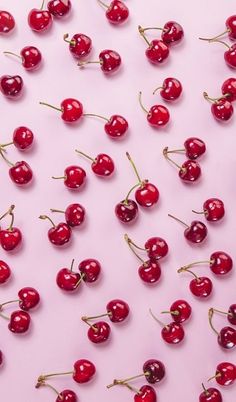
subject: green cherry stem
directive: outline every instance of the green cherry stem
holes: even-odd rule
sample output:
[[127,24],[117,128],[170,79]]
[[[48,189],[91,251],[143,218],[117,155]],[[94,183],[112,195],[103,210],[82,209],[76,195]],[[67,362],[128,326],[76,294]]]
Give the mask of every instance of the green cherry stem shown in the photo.
[[133,253],[145,267],[146,263],[141,257],[140,257],[138,253],[134,250],[132,241],[131,240],[126,233],[124,236],[124,238],[129,247]]
[[0,221],[1,220],[7,216],[8,215],[12,213],[15,207],[15,205],[11,205],[7,212],[6,212],[0,217]]
[[171,314],[177,316],[180,314],[179,311],[175,310],[173,311],[162,311],[161,314]]
[[46,220],[46,219],[49,220],[54,228],[56,227],[55,223],[53,222],[51,218],[46,215],[41,215],[40,214],[39,219]]
[[45,1],[46,0],[43,0],[42,3],[40,10],[43,10],[44,5]]
[[50,211],[54,213],[54,212],[57,213],[65,213],[65,211],[56,209],[50,209]]
[[12,56],[16,57],[22,61],[22,57],[19,55],[13,52],[8,51],[4,51],[3,54]]
[[208,263],[210,264],[214,262],[213,260],[200,260],[202,261],[197,261],[190,264],[188,264],[184,266],[179,269],[179,272],[183,272],[192,267],[195,266],[203,264],[208,264]]
[[102,1],[100,0],[98,0],[98,3],[104,7],[108,9],[110,7]]
[[184,225],[184,226],[188,228],[190,226],[188,225],[184,222],[178,218],[172,215],[173,214],[168,214],[168,216],[180,223]]
[[200,37],[199,39],[203,41],[212,42],[213,42],[219,38],[230,32],[230,29],[227,29],[227,30],[220,34],[212,38],[204,38]]
[[105,120],[106,122],[110,122],[108,121],[110,120],[105,117],[97,114],[90,113],[86,113],[82,115],[84,116],[91,117],[95,117]]
[[134,189],[140,186],[140,183],[139,183],[135,185],[129,190],[129,191],[124,201],[124,204],[128,205],[126,204],[128,204],[128,200],[130,195]]
[[9,214],[11,217],[11,221],[9,226],[7,230],[10,231],[12,231],[13,226],[14,222],[14,216],[13,212],[9,212],[11,213]]
[[93,163],[96,162],[95,159],[94,159],[88,155],[83,152],[76,149],[75,152],[77,152],[79,154],[92,161]]
[[212,322],[214,313],[214,309],[212,308],[210,308],[208,312],[208,318],[210,326],[214,332],[218,335],[219,335],[219,333],[214,327]]
[[65,375],[69,375],[74,374],[74,371],[66,371],[68,372],[52,373],[44,375],[40,375],[38,378],[36,388],[38,388],[37,385],[43,383],[41,382],[45,382],[46,379],[53,377],[61,376]]
[[54,106],[45,102],[41,102],[40,100],[39,104],[45,106],[49,107],[55,110],[62,112],[62,109]]
[[150,43],[146,37],[146,35],[144,33],[144,28],[142,28],[139,24],[138,29],[138,30],[140,34],[148,45],[149,47],[150,45]]
[[202,382],[202,387],[204,392],[206,396],[210,395],[209,391],[208,391],[203,383]]
[[51,385],[50,384],[45,382],[46,381],[38,381],[35,387],[36,388],[38,388],[42,386],[45,386],[49,388],[55,392],[60,400],[63,401],[64,399],[62,395],[55,389],[57,388],[55,388]]
[[153,319],[160,325],[164,328],[168,328],[168,325],[165,324],[156,317],[153,313],[151,309],[149,309],[149,312]]
[[1,311],[3,307],[9,304],[20,302],[20,300],[18,299],[14,300],[13,300],[5,302],[0,304],[0,311]]
[[69,34],[67,33],[63,35],[63,40],[73,46],[75,46],[76,42],[73,40],[68,40],[69,36]]
[[215,309],[213,309],[214,311],[215,312],[229,316],[233,317],[233,314],[229,312],[227,312],[213,308]]
[[163,150],[163,154],[166,159],[178,168],[178,169],[182,171],[184,170],[183,167],[178,164],[169,157],[168,154],[172,152],[168,150],[168,147],[165,147]]
[[142,93],[140,90],[139,94],[139,98],[138,96],[139,102],[139,103],[143,111],[147,114],[148,114],[148,111],[144,106],[142,102]]
[[199,281],[199,277],[192,271],[187,268],[181,267],[183,268],[178,269],[177,272],[178,273],[188,272],[189,273],[193,275],[197,281]]
[[1,148],[0,146],[0,154],[5,161],[9,166],[13,167],[15,165],[10,161],[8,160],[4,154],[2,149]]
[[96,60],[98,61],[79,61],[77,64],[78,66],[82,68],[83,67],[88,64],[100,64],[100,65],[102,64],[101,60]]
[[127,152],[126,151],[126,155],[132,166],[135,173],[140,184],[142,184],[142,181],[137,169],[129,153]]

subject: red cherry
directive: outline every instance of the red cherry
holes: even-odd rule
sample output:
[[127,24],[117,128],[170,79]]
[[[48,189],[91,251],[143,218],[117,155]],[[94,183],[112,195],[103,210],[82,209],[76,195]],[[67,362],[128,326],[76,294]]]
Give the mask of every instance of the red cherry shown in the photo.
[[233,384],[236,379],[236,367],[234,364],[227,362],[223,362],[219,364],[218,364],[216,369],[216,373],[214,378],[216,378],[217,383],[223,386],[228,386],[232,384]]
[[109,338],[111,330],[109,324],[103,321],[99,321],[92,325],[90,327],[88,331],[88,337],[90,341],[96,344],[106,342]]
[[43,0],[43,1],[42,5],[40,9],[35,8],[30,11],[28,15],[28,23],[30,27],[33,31],[39,32],[43,32],[48,30],[51,26],[53,21],[52,17],[49,11],[47,10],[43,10],[45,0]]
[[184,143],[184,147],[186,152],[186,156],[190,159],[196,159],[202,155],[206,152],[206,146],[203,140],[200,139],[196,137],[191,137],[187,139],[186,139]]
[[77,121],[82,117],[83,113],[83,106],[80,101],[77,100],[72,98],[66,98],[68,99],[64,99],[61,103],[61,107],[60,108],[56,107],[44,102],[40,102],[41,105],[47,106],[61,112],[61,117],[64,121],[68,123],[72,123]]
[[221,89],[224,96],[231,102],[235,101],[236,99],[236,79],[234,78],[230,78],[223,82]]
[[4,54],[14,56],[20,59],[24,68],[28,71],[32,71],[36,69],[40,66],[42,59],[42,55],[40,51],[36,47],[32,46],[26,46],[21,50],[20,55],[8,51],[6,52],[5,50]]
[[6,34],[13,30],[15,26],[15,21],[13,16],[7,11],[0,10],[0,34]]
[[209,296],[212,292],[213,287],[212,282],[209,278],[205,277],[198,277],[195,279],[193,279],[190,283],[189,287],[191,291],[196,297],[205,298]]
[[199,164],[198,163],[198,162],[190,160],[186,160],[182,165],[179,171],[179,177],[184,181],[188,183],[197,181],[201,175],[201,169]]
[[78,400],[77,396],[74,391],[70,390],[66,389],[68,390],[63,390],[58,396],[56,400],[56,402],[77,402]]
[[32,131],[28,128],[23,126],[20,126],[15,129],[13,133],[13,143],[17,149],[22,150],[20,151],[28,149],[32,146],[34,139],[34,135]]
[[107,313],[109,317],[110,320],[115,323],[122,322],[128,317],[130,310],[128,305],[126,302],[119,299],[114,299],[109,302],[106,307]]
[[188,225],[184,222],[174,216],[170,214],[168,214],[168,216],[183,224],[186,228],[184,232],[184,235],[186,239],[192,243],[201,243],[206,237],[208,232],[207,228],[205,224],[199,221],[192,221],[190,225]]
[[203,95],[205,99],[212,103],[211,110],[212,113],[215,118],[216,119],[220,121],[228,121],[232,116],[234,112],[233,106],[232,104],[226,97],[214,98],[209,97],[207,93],[205,92],[204,91]]
[[69,226],[74,227],[80,226],[84,221],[86,212],[84,207],[81,204],[77,203],[73,203],[75,204],[70,204],[66,209],[65,211],[61,210],[53,209],[51,209],[51,213],[52,212],[62,213],[66,215],[65,216],[66,222]]
[[65,16],[70,12],[71,8],[71,1],[69,0],[52,0],[48,2],[47,7],[50,14],[57,18],[61,18]]
[[7,75],[5,75],[0,77],[0,90],[3,94],[5,96],[10,99],[14,99],[21,95],[23,88],[23,84],[24,86],[23,80],[19,75],[13,76]]
[[234,15],[233,15],[228,18],[227,17],[226,24],[226,25],[228,33],[230,39],[236,39],[236,16]]
[[[182,323],[186,321],[190,318],[192,311],[192,309],[188,302],[184,300],[177,300],[171,305],[170,310],[168,313],[170,312],[173,319],[176,323]],[[168,312],[164,312],[162,313],[166,313]]]
[[228,326],[223,328],[218,332],[213,325],[213,319],[214,313],[223,313],[222,311],[212,308],[210,308],[208,312],[209,323],[211,328],[215,332],[217,336],[218,344],[222,347],[226,349],[232,349],[236,344],[236,330],[231,327]]
[[233,325],[236,325],[236,304],[232,304],[229,308],[228,310],[227,317],[228,321]]
[[145,244],[145,248],[147,251],[148,255],[150,259],[160,259],[164,257],[168,254],[168,249],[169,251],[168,245],[165,240],[159,237],[153,237],[149,239],[148,239]]
[[119,0],[115,0],[111,2],[109,6],[108,6],[99,0],[99,3],[103,5],[103,6],[107,8],[106,13],[106,17],[111,24],[117,25],[122,23],[126,21],[129,16],[129,11],[127,7],[123,2]]
[[224,58],[227,65],[233,68],[236,68],[236,44],[233,44],[231,47],[227,45],[228,49],[224,54]]
[[77,34],[73,35],[73,37],[72,38],[68,40],[69,36],[69,34],[65,34],[64,37],[64,41],[65,41],[70,44],[69,45],[69,49],[72,54],[76,59],[80,59],[88,55],[90,52],[92,48],[92,42],[91,38],[84,34],[80,33]]
[[202,383],[203,388],[203,392],[200,394],[199,398],[199,402],[223,402],[222,396],[220,392],[220,391],[215,388],[210,388],[206,389]]
[[56,177],[54,176],[51,178],[56,179],[63,179],[64,181],[64,185],[70,189],[78,189],[84,184],[86,177],[86,173],[83,168],[73,165],[72,166],[68,166],[64,171],[64,176]]
[[83,67],[87,64],[91,64],[97,63],[95,64],[100,64],[101,70],[105,73],[109,73],[114,72],[118,70],[120,66],[122,61],[121,57],[116,51],[107,49],[102,51],[101,51],[99,55],[99,61],[82,61],[78,63],[78,67]]
[[207,200],[206,200],[203,205],[203,209],[205,216],[208,221],[218,221],[223,218],[225,214],[224,203],[219,199],[215,198],[211,198]]
[[11,275],[11,270],[7,263],[3,262],[5,261],[0,260],[0,284],[2,284],[6,283],[9,279]]
[[178,79],[174,78],[166,78],[163,82],[162,86],[155,89],[153,93],[154,94],[159,90],[160,90],[160,94],[163,99],[167,101],[173,101],[179,98],[182,92],[182,87],[181,83]]
[[73,272],[71,269],[66,268],[62,268],[58,273],[56,278],[56,282],[59,288],[65,291],[73,291],[78,289],[79,285],[81,282],[81,275],[78,273]]
[[3,363],[4,358],[3,360],[3,354],[1,350],[0,351],[0,367]]
[[228,273],[232,270],[233,266],[233,262],[231,257],[226,253],[222,251],[217,251],[213,253],[212,253],[210,257],[210,268],[213,273],[217,275],[224,275]]
[[35,307],[39,304],[40,300],[40,296],[37,290],[31,287],[23,287],[18,293],[19,299],[19,305],[22,310],[27,311]]
[[147,116],[147,120],[151,126],[156,127],[162,127],[164,126],[168,123],[170,119],[170,115],[168,110],[165,106],[161,105],[155,105],[151,107],[149,111],[143,106],[142,101],[142,92],[139,92],[139,102],[141,107],[146,114]]
[[44,220],[47,219],[51,222],[52,226],[48,231],[48,238],[51,243],[57,246],[61,246],[69,242],[71,238],[72,231],[69,225],[63,222],[60,223],[56,225],[54,223],[48,216],[44,215],[40,215],[40,217],[39,218]]
[[27,332],[30,326],[31,319],[29,313],[26,312],[26,311],[18,310],[20,311],[15,311],[11,314],[10,321],[8,325],[9,330],[14,333],[23,333]]
[[113,139],[117,139],[123,137],[126,133],[128,129],[128,123],[125,118],[119,115],[112,115],[109,119],[103,116],[95,114],[87,113],[83,115],[86,116],[96,117],[106,121],[106,124],[104,125],[104,129],[106,133],[109,137]]
[[154,320],[158,322],[158,324],[162,326],[163,327],[161,333],[161,335],[164,341],[169,344],[177,344],[181,342],[184,338],[185,335],[184,330],[181,324],[180,323],[172,322],[168,324],[169,325],[162,323],[152,312],[150,308],[150,313]]
[[82,261],[81,261],[78,267],[79,270],[83,278],[84,282],[91,283],[96,282],[99,276],[100,276],[101,270],[101,264],[95,259],[86,259]]
[[14,164],[12,164],[12,166],[9,170],[9,175],[12,181],[17,184],[20,185],[25,185],[29,183],[30,183],[33,178],[33,172],[29,164],[24,161],[19,161],[21,162],[17,162]]
[[96,370],[96,369],[93,363],[88,360],[84,359],[82,359],[77,361],[76,361],[74,365],[73,379],[78,383],[86,383],[90,381],[95,374]]
[[127,198],[126,199],[117,204],[115,208],[115,213],[117,217],[121,222],[125,223],[129,223],[136,219],[138,215],[138,207],[135,201]]
[[165,368],[164,364],[160,361],[155,359],[151,359],[147,361],[146,361],[143,366],[143,372],[147,381],[152,384],[157,383],[159,383],[165,376]]
[[14,215],[13,210],[15,207],[13,204],[8,211],[1,217],[1,219],[9,214],[11,218],[11,222],[9,227],[8,228],[4,230],[0,230],[0,243],[3,249],[7,251],[11,251],[13,250],[21,244],[22,240],[22,236],[21,231],[17,228],[13,226],[14,222]]
[[115,167],[114,163],[112,159],[109,155],[102,153],[97,155],[96,158],[92,158],[88,155],[78,150],[76,150],[76,152],[83,156],[92,161],[91,167],[94,173],[99,176],[105,177],[109,176],[114,172],[115,168]]
[[174,21],[168,21],[164,26],[163,28],[161,37],[164,43],[165,43],[168,45],[172,45],[178,43],[183,39],[184,35],[184,31],[181,25],[178,23]]
[[138,28],[140,34],[148,45],[148,47],[145,52],[146,56],[151,63],[157,64],[161,63],[167,59],[169,55],[169,49],[167,45],[164,41],[157,39],[155,39],[150,42],[147,39],[146,34],[145,36],[145,31],[151,29],[149,28],[142,28],[140,25]]
[[139,390],[139,392],[135,394],[134,398],[134,402],[157,402],[157,398],[155,389],[152,387],[148,385],[143,385]]
[[149,283],[154,283],[158,282],[161,276],[161,268],[159,264],[156,260],[150,259],[142,264],[139,268],[138,272],[140,277],[144,282]]

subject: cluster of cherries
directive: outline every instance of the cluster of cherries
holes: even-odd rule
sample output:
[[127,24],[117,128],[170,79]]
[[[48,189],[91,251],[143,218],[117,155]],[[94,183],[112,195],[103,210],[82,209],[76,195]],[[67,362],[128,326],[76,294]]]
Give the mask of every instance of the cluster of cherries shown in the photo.
[[227,349],[231,349],[235,347],[236,343],[236,330],[230,326],[226,326],[221,329],[219,333],[213,325],[213,315],[216,313],[226,315],[228,322],[233,325],[236,325],[236,304],[231,304],[227,312],[213,308],[210,308],[208,314],[210,326],[217,336],[218,343],[222,348]]
[[65,17],[70,12],[72,4],[70,0],[52,0],[47,3],[47,9],[44,9],[45,0],[43,0],[42,4],[40,8],[35,8],[30,11],[28,15],[28,24],[31,29],[37,33],[41,33],[47,31],[52,25],[54,17],[58,19]]
[[[215,375],[208,380],[209,381],[213,379],[215,379],[218,384],[222,386],[228,386],[233,384],[236,379],[236,367],[233,363],[227,362],[222,362],[217,365]],[[223,398],[221,392],[217,389],[213,387],[206,389],[204,385],[205,384],[202,384],[203,388],[203,392],[200,394],[199,398],[199,402],[223,402]]]
[[57,272],[56,282],[59,288],[67,292],[72,292],[77,290],[80,286],[82,282],[89,283],[93,283],[97,281],[100,276],[101,272],[101,264],[95,259],[88,258],[84,260],[79,263],[78,268],[78,272],[73,271],[74,259],[72,261],[70,269],[66,267],[59,270],[58,274]]
[[10,224],[6,229],[0,228],[0,244],[3,249],[8,252],[14,250],[20,246],[22,242],[22,234],[19,228],[15,227],[14,224],[14,213],[13,211],[15,207],[14,205],[11,205],[9,209],[0,217],[0,221],[6,217],[10,216]]
[[236,79],[234,78],[229,78],[223,82],[221,89],[223,95],[217,98],[210,98],[206,92],[203,93],[204,98],[213,104],[211,106],[211,111],[216,120],[222,121],[226,121],[230,120],[234,112],[234,109],[232,104],[236,99]]

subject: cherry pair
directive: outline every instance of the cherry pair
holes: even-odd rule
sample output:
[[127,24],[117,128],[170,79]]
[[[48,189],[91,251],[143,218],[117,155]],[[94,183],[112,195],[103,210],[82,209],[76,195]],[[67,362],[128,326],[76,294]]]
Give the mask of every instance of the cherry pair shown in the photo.
[[[191,183],[195,182],[200,178],[201,174],[201,168],[199,164],[196,160],[206,152],[206,146],[203,140],[196,137],[191,137],[186,139],[184,143],[183,148],[171,150],[167,147],[164,148],[163,153],[164,157],[175,166],[179,169],[179,175],[180,179],[186,183]],[[188,158],[181,166],[168,156],[173,153],[184,153]]]
[[[13,204],[0,218],[0,221],[9,215],[11,219],[10,224],[7,229],[4,229],[0,228],[0,243],[2,248],[6,251],[10,251],[14,250],[18,247],[19,247],[22,241],[22,234],[19,228],[13,226],[14,224],[14,215],[13,211],[15,207]],[[7,276],[7,280],[9,276],[9,271],[6,266],[5,269],[3,267],[3,271],[5,271],[5,274],[3,274],[3,277]]]
[[36,388],[46,387],[51,389],[57,396],[55,402],[78,402],[78,398],[76,394],[73,390],[67,389],[63,390],[59,392],[56,388],[51,385],[44,380],[41,380],[37,383]]
[[[146,56],[150,62],[156,64],[160,64],[168,58],[169,54],[169,46],[179,43],[183,39],[184,33],[182,26],[178,23],[174,21],[168,21],[163,28],[157,27],[152,27],[144,28],[138,25],[138,29],[141,36],[145,41],[147,43],[148,47],[145,52]],[[162,30],[161,39],[155,39],[150,42],[144,33],[149,30]]]
[[[151,284],[158,282],[161,276],[161,268],[159,262],[159,260],[165,257],[168,253],[168,246],[165,240],[159,237],[153,237],[148,239],[145,243],[144,247],[141,247],[136,244],[129,238],[126,233],[124,237],[128,245],[131,250],[142,263],[138,270],[138,273],[142,281],[146,283]],[[135,250],[135,249],[146,252],[149,258],[148,260],[144,260]]]
[[74,259],[72,261],[70,269],[66,268],[62,268],[58,273],[56,278],[56,282],[59,288],[65,291],[71,292],[77,290],[81,284],[81,282],[89,283],[93,283],[97,281],[100,275],[101,271],[101,266],[99,262],[95,259],[90,259],[83,260],[79,263],[78,268],[79,272],[73,271]]
[[119,299],[114,299],[109,302],[106,307],[106,313],[99,315],[90,317],[84,316],[81,318],[83,322],[85,322],[89,327],[87,335],[90,341],[96,344],[105,342],[109,339],[111,331],[110,325],[104,321],[98,321],[94,324],[90,324],[90,322],[99,318],[105,317],[109,318],[111,322],[116,323],[120,323],[124,321],[128,317],[130,310],[128,305],[126,302]]
[[[115,208],[115,213],[118,219],[123,223],[128,223],[132,221],[137,218],[138,214],[138,207],[137,202],[141,206],[147,208],[154,206],[158,202],[159,198],[159,192],[157,188],[154,184],[150,183],[147,179],[143,180],[140,176],[136,167],[129,153],[126,151],[126,155],[132,166],[138,181],[138,183],[133,186],[128,193],[125,199],[118,203]],[[128,197],[135,189],[135,196],[136,202]]]
[[233,363],[227,362],[222,362],[217,365],[215,375],[208,380],[209,381],[213,379],[215,379],[218,384],[222,386],[228,386],[233,384],[236,379],[236,367]]
[[211,102],[211,110],[212,114],[215,118],[216,119],[220,121],[226,121],[230,120],[234,112],[234,109],[232,104],[236,99],[236,79],[234,78],[230,78],[223,82],[221,89],[223,95],[217,98],[210,98],[206,92],[203,93],[204,98],[210,102]]
[[70,12],[71,6],[71,0],[52,0],[48,2],[47,7],[47,11],[44,7],[45,0],[43,0],[42,4],[40,9],[35,8],[30,11],[28,15],[28,24],[32,30],[39,33],[47,31],[52,25],[53,17],[57,18],[61,18],[65,16]]
[[7,34],[13,30],[15,26],[15,20],[13,16],[9,12],[4,10],[0,10],[0,34]]
[[10,51],[4,51],[3,53],[6,55],[17,57],[21,62],[23,67],[28,71],[33,71],[39,68],[42,62],[42,55],[39,49],[34,46],[25,46],[20,52],[20,54],[17,54]]
[[219,333],[213,325],[213,321],[212,323],[214,313],[217,313],[226,315],[228,320],[231,324],[236,325],[236,304],[232,304],[229,308],[228,312],[222,311],[214,308],[210,308],[208,313],[209,321],[210,326],[217,336],[218,344],[223,348],[227,349],[231,349],[235,347],[236,343],[236,330],[230,326],[226,326],[221,329]]
[[111,24],[115,25],[119,25],[123,23],[128,19],[129,15],[129,10],[127,6],[123,2],[119,0],[115,0],[111,1],[110,5],[108,5],[102,1],[98,0],[98,1],[102,7],[103,6],[106,10],[105,15],[107,19]]
[[162,327],[161,336],[164,341],[169,344],[178,344],[184,339],[185,335],[184,329],[182,324],[190,318],[192,311],[192,309],[188,302],[184,300],[176,300],[170,307],[169,311],[163,311],[162,314],[171,314],[173,321],[168,324],[165,324],[161,321],[154,315],[150,308],[150,313],[154,320],[158,322]]
[[0,77],[0,91],[6,98],[11,99],[18,99],[21,95],[23,90],[24,84],[22,77],[18,75],[10,76],[12,75],[4,75]]
[[64,214],[66,223],[71,227],[77,227],[81,226],[85,219],[86,215],[86,211],[84,207],[81,204],[77,203],[72,203],[74,204],[69,204],[65,210],[53,209],[51,209],[51,212],[60,213]]
[[11,269],[7,263],[1,260],[0,261],[0,285],[7,283],[9,279],[10,279],[12,274]]

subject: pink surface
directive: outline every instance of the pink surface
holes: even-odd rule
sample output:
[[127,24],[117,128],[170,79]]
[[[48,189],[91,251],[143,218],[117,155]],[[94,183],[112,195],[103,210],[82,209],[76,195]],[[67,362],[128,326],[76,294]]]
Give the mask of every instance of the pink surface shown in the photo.
[[[103,11],[94,0],[73,1],[73,13],[67,20],[54,23],[52,30],[44,35],[34,34],[27,25],[27,15],[32,6],[32,1],[1,0],[1,8],[10,10],[16,18],[17,28],[11,36],[0,39],[0,54],[5,50],[17,51],[29,44],[38,46],[44,57],[44,66],[36,73],[26,73],[16,60],[1,56],[0,74],[21,74],[25,82],[25,94],[22,100],[11,102],[0,96],[1,124],[1,142],[8,142],[15,127],[22,125],[29,126],[35,133],[37,144],[33,150],[23,155],[11,147],[8,154],[13,161],[26,159],[34,169],[35,183],[27,189],[19,189],[9,180],[6,165],[1,161],[0,179],[1,187],[1,211],[5,211],[12,202],[16,204],[16,225],[21,228],[24,236],[24,247],[16,254],[7,254],[1,251],[1,257],[13,268],[13,280],[0,289],[1,301],[14,297],[20,288],[27,285],[36,287],[40,292],[43,304],[32,315],[33,323],[31,332],[24,337],[10,333],[4,320],[0,322],[1,331],[0,346],[6,358],[0,376],[1,397],[8,402],[50,402],[56,399],[52,391],[48,389],[35,390],[34,385],[39,374],[52,371],[71,370],[75,360],[84,357],[93,361],[97,368],[97,377],[91,384],[79,386],[67,377],[57,378],[51,382],[59,391],[69,387],[77,392],[81,402],[109,402],[132,401],[133,395],[129,390],[118,387],[108,391],[105,386],[116,377],[124,377],[141,372],[144,361],[150,358],[161,359],[166,366],[166,380],[156,387],[159,401],[197,401],[202,382],[214,374],[216,365],[223,360],[236,363],[234,351],[225,352],[219,348],[215,335],[208,326],[207,309],[212,306],[225,309],[235,301],[235,273],[223,279],[210,276],[214,282],[214,293],[210,300],[202,302],[194,299],[188,290],[189,276],[175,273],[181,265],[196,260],[209,258],[212,251],[223,250],[235,257],[235,228],[236,220],[234,212],[235,190],[234,180],[235,162],[235,117],[226,125],[216,124],[210,112],[210,105],[202,97],[203,89],[213,96],[220,94],[221,83],[235,73],[224,64],[222,45],[209,45],[198,40],[199,35],[206,36],[223,32],[225,19],[235,12],[235,2],[214,0],[193,2],[126,1],[131,13],[129,22],[121,27],[113,27],[106,21]],[[141,210],[138,221],[130,227],[121,226],[113,212],[115,204],[123,198],[134,181],[134,174],[124,152],[129,151],[136,162],[143,177],[148,178],[158,186],[161,196],[158,206],[151,210]],[[86,112],[102,114],[106,116],[117,113],[125,116],[130,124],[129,136],[122,142],[111,142],[103,131],[103,123],[94,119],[84,118],[80,124],[72,126],[65,125],[57,112],[40,106],[38,101],[46,101],[58,105],[65,97],[74,97],[82,101]],[[180,22],[185,30],[185,42],[172,50],[168,63],[158,68],[150,65],[144,54],[146,45],[137,32],[137,25],[162,25],[170,18]],[[123,69],[115,76],[105,77],[96,65],[80,71],[62,39],[65,32],[72,34],[82,32],[92,37],[94,46],[92,54],[94,59],[103,48],[115,48],[123,57]],[[167,239],[170,249],[169,257],[162,262],[163,275],[160,283],[152,287],[142,284],[137,274],[138,262],[129,250],[123,239],[125,231],[141,245],[153,234]],[[207,142],[208,154],[201,160],[202,178],[198,185],[185,186],[179,179],[177,171],[163,159],[162,150],[164,146],[179,147],[188,136],[198,136]],[[73,243],[65,249],[53,248],[47,238],[48,223],[39,220],[38,216],[52,208],[65,208],[69,203],[78,201],[87,208],[87,221],[83,228],[73,231]],[[202,246],[191,246],[185,242],[182,226],[167,217],[170,212],[189,222],[195,218],[190,209],[200,209],[204,201],[211,196],[219,196],[225,203],[227,213],[223,223],[209,225],[209,238]],[[87,338],[87,326],[80,321],[81,315],[102,313],[108,300],[119,297],[129,302],[132,314],[129,321],[123,325],[112,325],[112,338],[108,345],[93,346]],[[158,131],[150,128],[137,100],[138,91],[142,90],[146,106],[161,102],[159,95],[153,96],[152,91],[169,75],[181,80],[185,93],[177,104],[170,104],[171,122],[167,129]],[[193,308],[192,320],[185,326],[186,338],[182,345],[172,347],[165,345],[160,337],[160,328],[148,313],[149,306],[157,314],[178,298],[189,300]],[[78,262],[87,257],[97,258],[102,263],[103,273],[101,281],[94,286],[83,285],[75,295],[61,293],[55,283],[55,276],[59,269],[70,264],[72,257]],[[76,147],[94,156],[101,151],[114,157],[117,169],[114,177],[103,181],[94,176],[87,161],[75,154]],[[78,164],[85,168],[88,178],[86,188],[80,192],[69,192],[61,182],[51,180],[51,175],[61,175],[68,164]],[[222,390],[225,402],[232,402],[235,391],[235,385]],[[226,323],[223,317],[216,319],[216,326],[221,329]],[[141,380],[133,384],[139,387],[146,382]]]

